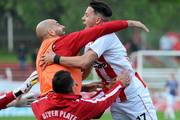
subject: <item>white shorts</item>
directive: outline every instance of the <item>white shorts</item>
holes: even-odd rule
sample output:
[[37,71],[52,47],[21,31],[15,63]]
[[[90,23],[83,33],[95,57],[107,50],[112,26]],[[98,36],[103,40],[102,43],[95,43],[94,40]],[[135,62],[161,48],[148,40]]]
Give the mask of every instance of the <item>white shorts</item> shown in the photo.
[[142,89],[140,93],[133,97],[128,99],[124,102],[120,102],[119,98],[118,97],[116,101],[111,107],[111,112],[113,120],[157,120],[157,116],[155,108],[150,97],[150,95],[147,88],[139,88]]
[[175,100],[175,96],[172,95],[168,93],[166,95],[166,100],[167,98],[166,102],[167,106],[172,107],[173,107],[176,101]]

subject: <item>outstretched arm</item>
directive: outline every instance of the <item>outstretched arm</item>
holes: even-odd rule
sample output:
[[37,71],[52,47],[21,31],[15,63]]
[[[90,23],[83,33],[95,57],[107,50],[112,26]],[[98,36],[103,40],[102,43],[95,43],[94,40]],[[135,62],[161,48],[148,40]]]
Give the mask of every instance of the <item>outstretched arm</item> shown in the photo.
[[79,45],[78,46],[82,47],[91,41],[95,41],[98,38],[106,34],[107,34],[119,31],[128,27],[135,27],[140,28],[147,32],[149,32],[148,28],[145,25],[139,21],[129,20],[112,20],[114,21],[105,22],[101,24],[95,26],[87,29],[85,29],[79,32],[76,32],[72,35],[79,34],[77,35],[79,36],[74,38],[79,40],[77,42]]
[[6,105],[11,102],[16,98],[13,93],[12,91],[8,93],[7,93],[4,95],[0,96],[0,110],[6,108]]
[[[148,32],[149,31],[145,25],[138,21],[128,20],[112,20],[114,21],[105,22],[101,24],[97,25],[93,27],[76,32],[69,34],[64,38],[63,38],[66,42],[66,44],[64,44],[64,47],[68,47],[71,51],[72,50],[73,55],[76,55],[82,47],[83,47],[88,43],[92,41],[94,41],[98,38],[104,35],[119,31],[128,27],[136,27],[141,28],[146,31]],[[56,46],[54,50],[55,50],[56,54],[61,55],[62,55],[61,50],[57,49],[62,46],[61,40],[57,40],[56,42]]]
[[[71,57],[64,57],[56,55],[52,51],[48,51],[45,55],[41,57],[41,61],[40,65],[44,68],[45,68],[45,66],[54,62],[55,63],[63,65],[72,67],[76,67],[80,68],[85,69],[92,65],[92,64],[98,57],[96,53],[94,51],[90,50],[89,51],[85,53],[85,54],[81,56]],[[149,30],[144,24],[139,21],[128,20],[127,22],[129,27],[136,27],[141,28],[147,32],[149,32]],[[92,37],[92,36],[90,33],[88,37]],[[114,30],[116,28],[115,26]]]
[[37,83],[37,80],[38,76],[36,71],[34,71],[26,80],[19,88],[12,91],[8,93],[7,93],[4,95],[0,97],[0,109],[2,109],[6,108],[7,104],[8,104],[18,97],[25,93],[26,93],[30,90],[33,85]]
[[14,95],[17,97],[18,97],[23,94],[28,92],[32,87],[34,85],[38,82],[38,76],[37,71],[32,72],[31,74],[21,86],[13,91]]
[[149,29],[141,22],[140,21],[128,20],[128,27],[135,27],[143,29],[145,32],[149,32]]
[[7,105],[7,107],[15,107],[13,106],[18,107],[26,107],[31,106],[31,103],[36,100],[37,96],[33,93],[30,92],[30,93],[25,94],[19,97]]
[[78,36],[79,36],[78,39],[77,46],[79,46],[79,49],[83,47],[88,43],[91,41],[95,41],[98,38],[106,34],[107,34],[119,31],[128,27],[135,27],[140,28],[147,32],[149,32],[149,30],[144,24],[139,21],[129,20],[113,20],[115,21],[105,22],[99,25],[97,25],[93,27],[80,31]]

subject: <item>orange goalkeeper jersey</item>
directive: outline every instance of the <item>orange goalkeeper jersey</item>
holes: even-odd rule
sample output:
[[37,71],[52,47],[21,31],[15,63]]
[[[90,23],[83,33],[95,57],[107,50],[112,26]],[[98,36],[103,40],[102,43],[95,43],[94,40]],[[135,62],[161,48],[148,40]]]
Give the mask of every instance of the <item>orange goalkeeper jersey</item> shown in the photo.
[[45,95],[46,94],[50,91],[52,90],[52,80],[55,73],[60,70],[64,70],[70,72],[73,79],[74,79],[76,86],[74,88],[75,94],[79,94],[81,90],[82,84],[81,80],[82,80],[81,74],[81,70],[79,69],[68,67],[63,66],[55,64],[48,65],[43,71],[42,67],[40,65],[40,57],[46,53],[49,49],[53,49],[52,48],[53,43],[58,39],[56,38],[52,38],[54,39],[48,39],[43,41],[40,48],[37,56],[36,65],[37,70],[38,74],[38,78],[40,83],[40,89],[41,95]]

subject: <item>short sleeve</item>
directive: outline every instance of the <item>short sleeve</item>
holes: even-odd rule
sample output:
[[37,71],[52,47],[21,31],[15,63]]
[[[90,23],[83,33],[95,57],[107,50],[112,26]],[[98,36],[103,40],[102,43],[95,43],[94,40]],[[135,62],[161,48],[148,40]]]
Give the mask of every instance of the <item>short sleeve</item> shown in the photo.
[[110,34],[103,36],[99,38],[92,43],[90,43],[87,45],[85,49],[87,49],[85,51],[89,50],[90,49],[94,51],[98,56],[98,59],[105,51],[109,50],[109,49],[112,44],[112,37],[111,39]]

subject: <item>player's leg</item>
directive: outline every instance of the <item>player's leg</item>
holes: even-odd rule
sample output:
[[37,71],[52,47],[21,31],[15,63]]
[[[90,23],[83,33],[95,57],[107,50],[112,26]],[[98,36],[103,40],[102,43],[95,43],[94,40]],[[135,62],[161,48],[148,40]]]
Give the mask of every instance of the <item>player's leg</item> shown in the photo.
[[144,91],[142,93],[138,94],[139,95],[135,98],[133,99],[136,100],[138,103],[134,105],[135,111],[134,115],[132,114],[131,114],[133,119],[135,116],[137,120],[157,120],[157,116],[156,111],[151,99],[149,94],[148,89],[144,89]]
[[167,106],[168,108],[169,118],[173,120],[175,119],[175,114],[174,110],[175,98],[173,95],[169,94],[167,95],[168,97],[168,102]]
[[121,110],[117,108],[119,107],[115,107],[116,105],[116,103],[112,105],[110,111],[111,111],[111,115],[113,120],[132,120],[129,118],[128,117],[126,114],[127,113],[125,113]]
[[[133,93],[136,95],[133,97],[134,96],[127,98],[127,108],[124,110],[128,110],[126,112],[130,113],[128,114],[131,119],[135,119],[136,118],[138,120],[157,120],[157,116],[155,108],[152,102],[152,100],[150,96],[148,88],[143,84],[142,80],[138,79],[137,78],[139,77],[135,77],[134,82],[133,86],[134,85],[137,85],[138,87],[137,91]],[[139,83],[140,81],[141,83],[141,84]]]
[[120,115],[124,116],[122,117],[125,118],[126,116],[127,120],[129,118],[131,120],[157,120],[157,116],[156,111],[153,105],[148,91],[147,88],[144,88],[142,92],[133,97],[129,98],[124,102],[118,102],[118,98],[116,101],[112,106],[112,110],[111,108],[113,118],[116,118],[113,120],[116,120],[117,117],[116,116],[120,117],[119,120],[125,120],[123,119],[121,119]]

